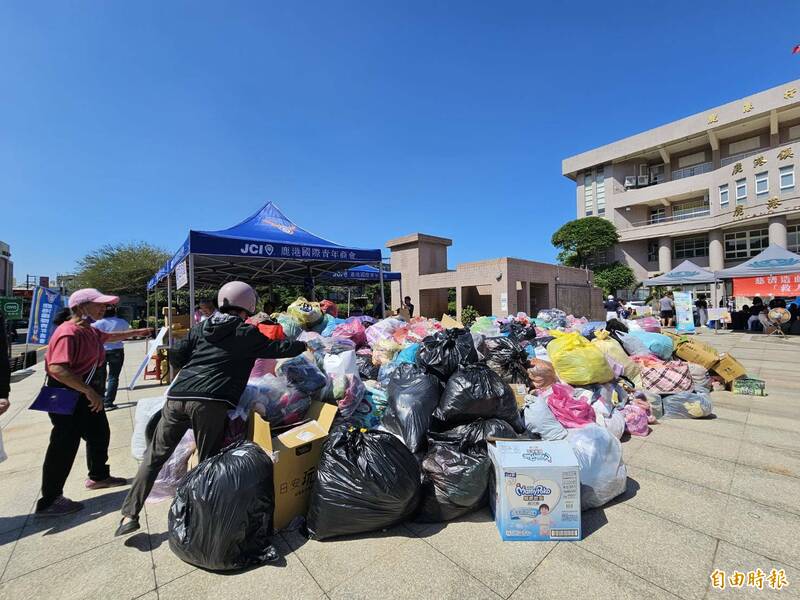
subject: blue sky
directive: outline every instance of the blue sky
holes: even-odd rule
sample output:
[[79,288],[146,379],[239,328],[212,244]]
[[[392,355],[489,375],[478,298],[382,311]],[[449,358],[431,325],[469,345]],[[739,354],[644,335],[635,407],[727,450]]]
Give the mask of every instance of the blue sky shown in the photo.
[[0,2],[0,236],[11,245],[17,278],[71,271],[77,258],[104,243],[145,240],[175,251],[190,229],[221,229],[237,222],[271,199],[299,224],[334,241],[375,248],[394,237],[417,231],[454,238],[449,263],[503,256],[554,260],[551,232],[575,215],[574,184],[560,175],[562,158],[800,76],[800,57],[789,53],[800,40],[800,4],[794,1],[658,2],[263,2],[24,2]]

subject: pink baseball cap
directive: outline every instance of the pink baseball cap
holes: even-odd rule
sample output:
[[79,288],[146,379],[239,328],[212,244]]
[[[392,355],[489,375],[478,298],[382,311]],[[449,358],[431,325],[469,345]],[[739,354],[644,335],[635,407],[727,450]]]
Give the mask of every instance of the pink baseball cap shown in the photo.
[[73,292],[69,297],[69,308],[71,309],[79,305],[89,302],[103,304],[117,304],[120,300],[118,296],[101,294],[97,289],[91,288],[85,288]]

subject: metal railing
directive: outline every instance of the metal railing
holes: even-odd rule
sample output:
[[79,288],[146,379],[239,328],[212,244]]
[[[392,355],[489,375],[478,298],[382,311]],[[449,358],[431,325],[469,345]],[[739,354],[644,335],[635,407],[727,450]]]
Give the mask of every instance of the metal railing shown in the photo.
[[713,162],[707,162],[673,171],[670,179],[675,180],[684,178],[709,172],[713,169]]
[[745,152],[734,155],[724,158],[722,158],[720,162],[721,166],[725,166],[739,161],[743,159],[770,150],[766,147],[764,148],[760,148]]
[[632,228],[670,223],[705,217],[710,215],[710,206],[706,205],[689,212],[682,213],[678,215],[664,216],[658,216],[650,218],[645,221],[632,222],[630,225]]

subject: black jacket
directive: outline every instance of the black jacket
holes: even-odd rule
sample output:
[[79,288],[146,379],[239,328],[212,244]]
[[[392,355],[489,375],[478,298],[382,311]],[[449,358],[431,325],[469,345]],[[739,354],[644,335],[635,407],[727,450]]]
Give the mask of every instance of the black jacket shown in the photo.
[[8,398],[10,391],[10,370],[8,350],[8,333],[5,322],[4,315],[0,312],[0,398]]
[[247,324],[237,316],[222,314],[211,318],[193,327],[186,338],[175,343],[170,352],[170,364],[180,371],[168,393],[168,399],[188,399],[226,401],[234,405],[238,403],[256,359],[261,358],[289,358],[300,354],[307,348],[303,342],[272,341],[259,332],[257,328]]

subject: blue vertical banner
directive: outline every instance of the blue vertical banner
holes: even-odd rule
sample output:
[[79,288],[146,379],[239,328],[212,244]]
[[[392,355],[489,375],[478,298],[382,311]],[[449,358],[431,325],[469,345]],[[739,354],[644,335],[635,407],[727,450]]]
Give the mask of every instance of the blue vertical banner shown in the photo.
[[28,344],[48,344],[54,328],[53,318],[64,306],[64,300],[59,292],[45,287],[37,286],[33,291],[27,339]]
[[673,292],[676,320],[676,331],[680,333],[695,333],[695,329],[691,293],[687,292],[680,292]]

